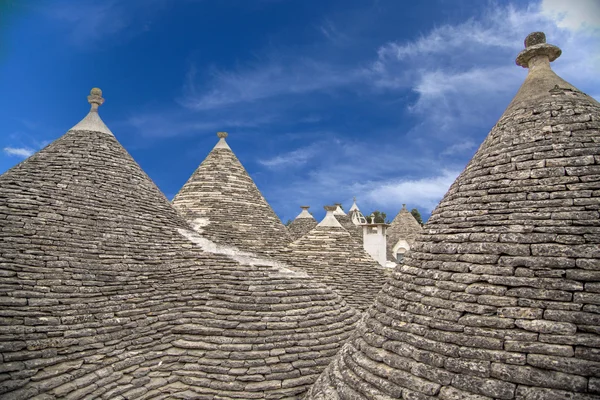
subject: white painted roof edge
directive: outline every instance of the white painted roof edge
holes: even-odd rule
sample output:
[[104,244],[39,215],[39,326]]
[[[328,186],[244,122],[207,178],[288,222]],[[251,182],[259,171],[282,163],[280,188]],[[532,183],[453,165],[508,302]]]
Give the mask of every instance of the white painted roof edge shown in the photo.
[[324,218],[317,226],[334,227],[340,227],[341,229],[342,225],[339,222],[335,217],[334,215],[335,211],[327,211],[327,212]]
[[97,111],[90,111],[83,119],[68,131],[91,131],[105,133],[114,136],[114,135],[101,119]]

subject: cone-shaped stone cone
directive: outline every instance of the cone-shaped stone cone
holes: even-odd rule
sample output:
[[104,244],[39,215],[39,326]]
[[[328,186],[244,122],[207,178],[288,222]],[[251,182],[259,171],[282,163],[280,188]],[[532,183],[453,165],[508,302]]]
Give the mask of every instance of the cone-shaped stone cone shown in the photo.
[[218,243],[233,245],[241,249],[262,254],[276,254],[292,241],[286,228],[267,202],[247,172],[226,142],[227,133],[218,132],[220,140],[174,198],[172,204],[201,235]]
[[292,260],[297,260],[301,262],[300,266],[316,279],[332,288],[344,298],[350,304],[363,312],[372,303],[375,297],[382,287],[386,280],[385,271],[363,248],[361,244],[357,244],[350,235],[339,223],[329,210],[323,221],[313,229],[302,237],[294,242],[290,246]]
[[[387,242],[386,240],[387,256],[388,260],[396,261],[396,258],[394,250],[397,246],[408,245],[409,247],[414,245],[416,237],[423,231],[422,227],[410,212],[406,208],[404,204],[403,207],[393,220],[390,226],[387,230]],[[401,240],[407,243],[399,243]]]
[[0,399],[101,398],[105,399],[224,398],[285,398],[302,393],[349,335],[358,316],[339,296],[306,276],[274,263],[215,245],[193,231],[105,126],[95,110],[102,102],[100,90],[94,89],[91,96],[92,110],[82,122],[44,149],[0,176]]
[[303,236],[311,230],[317,225],[317,221],[314,218],[308,211],[309,206],[302,206],[302,211],[287,227],[289,233],[292,239],[292,240],[296,240]]
[[339,222],[350,234],[354,240],[358,243],[362,245],[363,241],[362,234],[362,228],[355,225],[352,221],[351,217],[344,212],[341,207],[341,203],[335,203],[336,209],[333,213],[335,217]]
[[512,103],[433,213],[402,267],[398,267],[359,326],[357,335],[346,345],[311,389],[308,399],[523,399],[600,399],[600,227],[598,206],[600,198],[600,104],[557,77],[549,68],[549,55],[556,55],[555,49],[547,44],[530,44],[519,61],[530,67],[529,75]]

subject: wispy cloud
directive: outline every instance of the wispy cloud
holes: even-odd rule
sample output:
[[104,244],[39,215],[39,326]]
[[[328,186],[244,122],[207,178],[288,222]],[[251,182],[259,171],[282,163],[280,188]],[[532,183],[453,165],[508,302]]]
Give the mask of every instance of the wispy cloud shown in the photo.
[[434,209],[447,191],[458,175],[460,171],[452,170],[444,170],[438,175],[428,176],[421,178],[412,180],[408,179],[393,179],[385,182],[381,182],[370,190],[364,192],[365,199],[375,205],[387,209],[396,209],[400,198],[405,200],[403,201],[420,205],[430,212]]
[[267,60],[249,68],[238,71],[227,71],[215,69],[210,73],[210,82],[201,88],[195,80],[195,69],[192,68],[188,76],[184,97],[180,100],[181,104],[190,109],[197,110],[206,110],[226,107],[240,103],[247,103],[287,95],[300,95],[345,85],[356,80],[360,72],[339,68],[329,64],[309,59],[296,59],[292,60]]
[[257,162],[269,168],[281,168],[299,166],[305,164],[320,153],[323,148],[323,143],[315,143],[315,144],[281,154],[269,159],[262,159]]
[[[68,32],[72,43],[81,47],[92,48],[101,43],[112,45],[125,42],[138,35],[150,29],[152,21],[167,2],[163,0],[130,0],[125,2],[114,0],[95,1],[89,0],[79,0],[77,2],[60,0],[55,2],[51,6],[43,4],[38,9],[50,18],[60,22]],[[118,36],[118,40],[114,39]]]
[[6,154],[10,156],[14,156],[24,158],[26,158],[30,156],[35,153],[35,150],[28,148],[5,147],[3,150]]
[[541,13],[554,20],[559,28],[565,28],[573,30],[586,29],[600,29],[600,3],[596,0],[581,0],[568,2],[561,0],[543,0],[541,4]]

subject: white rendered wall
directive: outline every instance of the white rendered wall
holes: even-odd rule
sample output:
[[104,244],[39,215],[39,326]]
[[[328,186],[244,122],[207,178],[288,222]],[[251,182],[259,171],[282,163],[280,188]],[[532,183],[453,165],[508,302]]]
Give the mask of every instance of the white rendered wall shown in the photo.
[[381,266],[386,267],[386,237],[384,224],[379,224],[376,226],[367,226],[363,225],[363,247]]

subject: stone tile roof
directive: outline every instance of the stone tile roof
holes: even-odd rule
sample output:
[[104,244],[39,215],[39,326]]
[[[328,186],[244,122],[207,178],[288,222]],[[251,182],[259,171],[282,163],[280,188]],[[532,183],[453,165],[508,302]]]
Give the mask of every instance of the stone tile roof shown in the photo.
[[331,287],[345,299],[351,306],[363,311],[371,304],[385,282],[384,269],[363,249],[362,245],[357,245],[348,232],[343,228],[332,214],[333,210],[329,210],[322,222],[309,232],[289,246],[292,258],[301,262],[298,266],[302,268],[317,280]]
[[386,243],[388,260],[396,261],[393,252],[393,248],[400,239],[404,239],[411,247],[414,245],[416,237],[423,231],[422,227],[416,220],[412,214],[407,210],[405,204],[393,220],[387,230],[387,239]]
[[219,131],[220,140],[174,198],[172,204],[194,228],[204,236],[218,243],[233,245],[241,249],[267,255],[277,254],[291,242],[291,238],[283,224],[262,195],[252,179],[225,141],[227,134]]
[[0,177],[0,399],[73,399],[90,398],[113,399],[218,398],[222,399],[287,398],[302,395],[350,334],[359,315],[334,292],[293,268],[215,244],[194,232],[105,126],[97,115],[88,116],[82,131],[80,125]]
[[353,337],[312,387],[307,399],[493,399],[600,399],[600,104],[562,80],[549,68],[548,55],[557,53],[536,35],[527,39],[527,48],[517,60],[531,69],[518,94],[433,213],[417,242],[401,267],[397,267]]
[[350,234],[359,247],[362,248],[363,244],[363,234],[362,227],[355,225],[352,221],[351,216],[344,214],[334,214],[334,216],[337,220]]
[[309,206],[301,206],[303,211],[287,226],[288,232],[292,239],[292,240],[296,240],[303,236],[315,227],[317,226],[317,222],[314,218],[308,211]]

